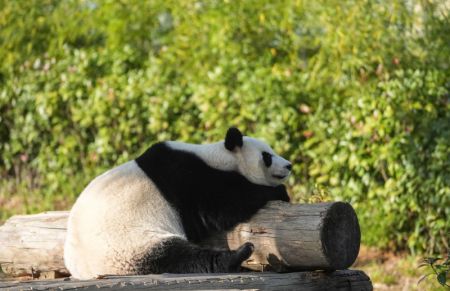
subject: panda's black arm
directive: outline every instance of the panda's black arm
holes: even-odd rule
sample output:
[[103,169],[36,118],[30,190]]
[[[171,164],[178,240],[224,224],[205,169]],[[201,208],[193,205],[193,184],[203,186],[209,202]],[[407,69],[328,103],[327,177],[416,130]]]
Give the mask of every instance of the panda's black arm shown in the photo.
[[289,202],[290,199],[285,186],[283,185],[279,185],[274,187],[272,186],[267,186],[250,183],[247,187],[243,188],[242,192],[240,196],[245,198],[247,200],[256,201],[260,201],[265,203],[269,201],[278,200]]
[[227,181],[225,179],[223,183],[218,183],[216,188],[210,189],[206,192],[198,192],[197,194],[203,193],[204,195],[184,197],[185,199],[180,210],[183,225],[189,240],[193,242],[198,242],[218,231],[228,231],[238,224],[249,220],[259,209],[263,208],[268,201],[276,200],[289,201],[289,197],[284,186],[282,185],[275,187],[257,185],[246,181],[233,180]]
[[280,200],[286,202],[290,202],[290,198],[284,185],[280,185],[275,187],[274,192],[270,192],[269,197],[270,198],[275,198],[269,200]]
[[268,201],[279,200],[289,202],[289,197],[284,185],[280,185],[275,187],[258,185],[245,180],[246,181],[229,181],[229,183],[223,184],[218,187],[215,193],[201,203],[198,213],[205,227],[209,232],[220,231],[225,231],[230,229],[239,223],[246,221],[252,217],[259,209],[263,208]]

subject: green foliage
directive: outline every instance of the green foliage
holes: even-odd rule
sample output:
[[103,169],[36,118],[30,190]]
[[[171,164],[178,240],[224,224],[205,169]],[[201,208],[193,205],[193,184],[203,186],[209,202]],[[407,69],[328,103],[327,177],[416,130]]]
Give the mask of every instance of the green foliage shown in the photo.
[[443,286],[448,287],[450,287],[447,283],[448,280],[450,275],[450,258],[447,254],[447,258],[444,262],[442,258],[428,258],[424,259],[424,262],[418,267],[423,267],[423,266],[427,267],[429,273],[425,275],[424,275],[420,278],[419,283],[426,278],[431,275],[435,276],[438,283]]
[[450,200],[449,148],[450,134],[449,91],[450,29],[447,3],[443,1],[387,1],[383,3],[371,1],[174,1],[52,0],[14,1],[0,0],[0,152],[0,210],[4,217],[18,211],[31,212],[54,208],[68,207],[89,180],[106,169],[135,157],[151,144],[159,140],[175,139],[195,143],[221,140],[228,126],[237,125],[247,134],[264,138],[279,152],[294,162],[294,174],[288,183],[296,201],[314,201],[313,193],[351,202],[359,214],[365,243],[394,249],[408,248],[412,251],[444,252],[448,247]]

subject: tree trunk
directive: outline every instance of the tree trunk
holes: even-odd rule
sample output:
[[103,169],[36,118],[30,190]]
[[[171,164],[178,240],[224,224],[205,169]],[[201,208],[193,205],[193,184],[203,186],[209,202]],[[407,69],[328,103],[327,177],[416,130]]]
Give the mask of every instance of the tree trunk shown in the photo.
[[[291,204],[278,201],[270,203],[247,222],[239,224],[230,232],[216,235],[202,244],[208,246],[235,249],[243,243],[249,241],[255,245],[255,253],[242,265],[250,269],[262,271],[272,270],[277,271],[310,270],[329,270],[344,269],[350,266],[355,260],[359,252],[360,232],[358,221],[355,212],[349,204],[340,202],[311,204]],[[9,219],[0,229],[0,265],[5,273],[15,276],[31,275],[35,277],[55,276],[64,276],[68,274],[63,261],[63,249],[68,211],[42,213],[37,215],[15,216]]]

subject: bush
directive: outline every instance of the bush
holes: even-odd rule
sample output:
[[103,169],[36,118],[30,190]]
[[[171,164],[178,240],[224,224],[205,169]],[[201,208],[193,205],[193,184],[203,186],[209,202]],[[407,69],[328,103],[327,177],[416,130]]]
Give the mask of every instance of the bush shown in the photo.
[[237,125],[247,134],[264,138],[279,152],[294,162],[294,174],[289,182],[293,196],[298,201],[308,201],[318,189],[326,189],[327,199],[351,201],[359,214],[365,242],[377,246],[415,251],[444,252],[448,247],[450,201],[449,152],[450,130],[449,107],[449,37],[448,8],[445,1],[394,1],[383,3],[368,1],[215,1],[43,1],[0,1],[0,60],[0,149],[2,156],[0,163],[0,207],[4,217],[16,212],[68,207],[90,179],[106,169],[135,157],[151,144],[159,140],[175,139],[190,142],[206,142],[221,139],[229,125]]

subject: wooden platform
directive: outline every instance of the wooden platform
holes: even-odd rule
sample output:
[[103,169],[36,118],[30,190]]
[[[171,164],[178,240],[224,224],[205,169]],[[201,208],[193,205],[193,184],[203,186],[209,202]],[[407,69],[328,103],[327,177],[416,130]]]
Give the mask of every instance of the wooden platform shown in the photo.
[[349,270],[342,270],[329,273],[321,272],[311,272],[275,273],[269,272],[259,273],[255,272],[232,274],[171,274],[136,276],[111,276],[96,280],[72,280],[68,278],[63,279],[24,281],[20,282],[16,281],[8,281],[0,282],[0,288],[5,288],[11,290],[96,290],[105,288],[127,290],[135,289],[156,290],[337,290],[344,291],[348,290],[357,291],[366,291],[373,290],[371,282],[368,276],[363,271]]

